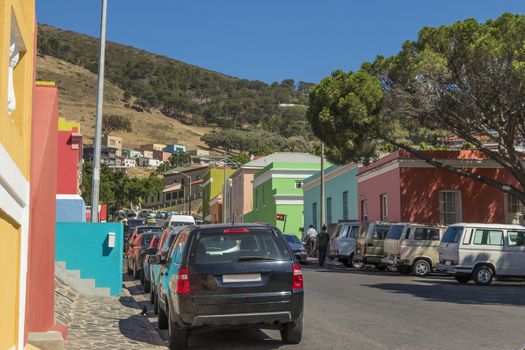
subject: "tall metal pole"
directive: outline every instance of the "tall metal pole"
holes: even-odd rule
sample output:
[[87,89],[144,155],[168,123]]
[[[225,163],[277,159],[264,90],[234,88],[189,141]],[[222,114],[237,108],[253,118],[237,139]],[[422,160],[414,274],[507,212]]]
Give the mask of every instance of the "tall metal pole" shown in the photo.
[[96,123],[94,141],[94,154],[92,180],[91,199],[91,222],[99,222],[99,202],[100,180],[100,169],[101,147],[101,134],[102,130],[103,108],[104,84],[105,58],[106,33],[107,1],[108,0],[102,0],[101,26],[100,35],[99,71],[98,78],[97,108],[96,111]]
[[324,144],[325,143],[321,142],[321,160],[320,181],[320,228],[321,230],[322,226],[326,224],[325,201],[325,182],[324,177],[325,179],[324,168]]

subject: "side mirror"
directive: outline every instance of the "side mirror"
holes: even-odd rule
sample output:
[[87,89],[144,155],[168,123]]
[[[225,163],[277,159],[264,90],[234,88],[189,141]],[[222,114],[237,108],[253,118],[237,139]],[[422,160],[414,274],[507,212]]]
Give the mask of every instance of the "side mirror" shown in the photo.
[[152,255],[150,256],[149,257],[149,261],[148,261],[150,265],[159,264],[161,263],[161,260],[159,255]]

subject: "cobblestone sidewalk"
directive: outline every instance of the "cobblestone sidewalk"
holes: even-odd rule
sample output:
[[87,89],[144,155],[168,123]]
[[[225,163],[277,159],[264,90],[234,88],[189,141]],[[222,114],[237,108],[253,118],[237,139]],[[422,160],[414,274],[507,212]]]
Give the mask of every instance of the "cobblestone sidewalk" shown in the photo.
[[140,316],[141,308],[129,294],[127,289],[123,289],[123,296],[115,298],[86,297],[77,294],[70,288],[57,279],[55,288],[56,308],[56,315],[57,321],[68,325],[69,327],[66,345],[67,349],[124,349],[128,350],[141,349],[166,349],[163,341],[145,316]]

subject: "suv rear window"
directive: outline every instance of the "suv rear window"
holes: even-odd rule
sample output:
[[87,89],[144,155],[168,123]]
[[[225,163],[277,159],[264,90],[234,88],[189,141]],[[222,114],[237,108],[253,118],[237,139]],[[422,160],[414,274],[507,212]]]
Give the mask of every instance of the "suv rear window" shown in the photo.
[[464,228],[465,227],[461,227],[455,226],[453,227],[448,227],[442,240],[442,242],[447,243],[458,243],[462,232],[463,232]]
[[229,263],[259,261],[279,261],[291,259],[288,251],[283,241],[272,231],[259,230],[255,231],[234,233],[225,233],[221,232],[200,234],[192,244],[192,248],[195,264],[206,264]]
[[386,239],[391,239],[398,240],[400,239],[403,232],[405,226],[403,225],[395,225],[391,227],[387,234]]

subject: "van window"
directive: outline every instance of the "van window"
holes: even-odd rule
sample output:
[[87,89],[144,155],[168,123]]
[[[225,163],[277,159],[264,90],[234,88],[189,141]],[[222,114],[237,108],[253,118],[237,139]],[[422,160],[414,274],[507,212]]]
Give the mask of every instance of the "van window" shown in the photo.
[[474,235],[473,244],[478,245],[486,245],[499,246],[503,246],[503,231],[498,230],[480,229],[476,229]]
[[391,239],[398,240],[400,239],[403,232],[405,226],[403,225],[393,225],[390,229],[387,234],[386,239]]
[[525,232],[523,231],[507,231],[508,241],[508,245],[511,246],[525,246]]
[[439,231],[438,229],[428,228],[416,228],[415,231],[414,236],[414,240],[428,240],[439,241]]
[[384,240],[390,228],[390,226],[384,226],[376,225],[374,229],[373,239],[382,240]]
[[404,238],[407,239],[409,239],[411,231],[411,228],[408,228],[407,230]]
[[358,238],[359,236],[359,226],[350,226],[348,237],[351,238]]
[[348,225],[339,225],[340,229],[339,236],[342,237],[347,237],[348,233]]
[[454,227],[448,227],[443,238],[442,242],[447,243],[458,243],[462,232],[463,232],[464,228],[465,227],[452,226]]

